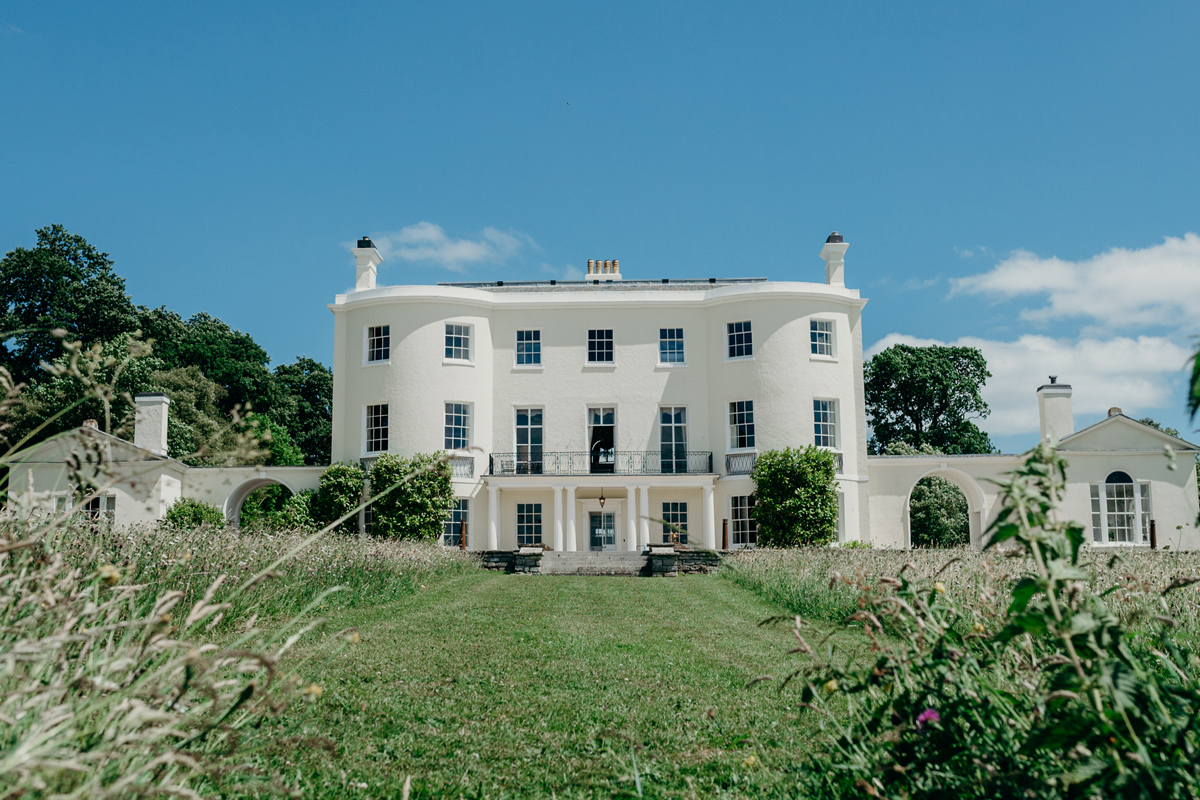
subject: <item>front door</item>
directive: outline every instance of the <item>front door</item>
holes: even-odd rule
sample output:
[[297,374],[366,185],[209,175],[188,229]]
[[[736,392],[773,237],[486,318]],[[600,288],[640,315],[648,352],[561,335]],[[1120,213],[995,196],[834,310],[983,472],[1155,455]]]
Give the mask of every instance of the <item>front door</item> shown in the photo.
[[614,519],[614,514],[610,512],[590,512],[589,519],[590,545],[589,549],[593,551],[616,550]]

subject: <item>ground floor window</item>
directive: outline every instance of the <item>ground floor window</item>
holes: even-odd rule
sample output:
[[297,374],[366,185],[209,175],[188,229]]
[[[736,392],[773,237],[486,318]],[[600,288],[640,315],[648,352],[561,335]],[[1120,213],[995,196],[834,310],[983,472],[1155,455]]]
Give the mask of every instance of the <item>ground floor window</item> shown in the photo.
[[1135,482],[1129,474],[1122,471],[1117,471],[1110,474],[1103,483],[1097,483],[1090,486],[1091,511],[1094,542],[1108,544],[1149,544],[1151,511],[1150,484],[1145,482]]
[[469,498],[460,498],[455,500],[447,518],[444,522],[444,527],[442,539],[442,544],[447,547],[458,547],[463,546],[462,537],[466,537],[469,543]]
[[754,503],[753,495],[731,497],[731,514],[733,546],[746,546],[756,544],[757,538],[757,527],[756,520],[751,516]]
[[681,544],[688,544],[687,532],[688,522],[687,518],[688,510],[686,502],[663,502],[662,507],[663,533],[663,543],[670,543],[674,541],[673,536],[678,536],[677,541]]
[[69,510],[75,510],[83,517],[96,521],[105,521],[111,524],[115,519],[116,496],[106,495],[94,497],[78,505],[69,495],[62,495],[55,498],[55,508],[58,513]]
[[517,503],[517,540],[518,546],[534,546],[542,544],[542,503]]

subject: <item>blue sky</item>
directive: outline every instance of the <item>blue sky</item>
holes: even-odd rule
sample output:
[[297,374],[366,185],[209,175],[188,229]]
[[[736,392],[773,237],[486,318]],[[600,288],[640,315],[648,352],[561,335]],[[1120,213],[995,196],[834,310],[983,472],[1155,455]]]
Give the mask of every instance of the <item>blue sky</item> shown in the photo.
[[847,281],[870,298],[863,329],[867,347],[893,341],[964,341],[984,348],[995,374],[986,393],[996,412],[982,424],[1005,449],[1020,449],[1036,438],[1035,388],[1051,370],[1075,386],[1076,426],[1094,422],[1111,404],[1183,428],[1183,362],[1200,313],[1200,118],[1200,6],[1194,3],[959,4],[452,3],[7,4],[0,12],[0,250],[33,243],[35,228],[58,221],[111,253],[137,303],[212,313],[255,336],[279,363],[303,354],[332,362],[332,316],[323,306],[354,279],[346,242],[368,232],[391,245],[381,283],[570,277],[591,258],[618,258],[628,277],[764,276],[821,281],[820,244],[834,228],[847,236]]

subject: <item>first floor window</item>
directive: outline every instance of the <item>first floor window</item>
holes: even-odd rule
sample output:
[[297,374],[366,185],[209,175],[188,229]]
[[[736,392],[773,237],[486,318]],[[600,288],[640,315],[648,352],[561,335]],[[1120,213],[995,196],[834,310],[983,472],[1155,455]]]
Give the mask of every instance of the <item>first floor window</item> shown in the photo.
[[729,402],[730,449],[751,449],[755,447],[755,433],[753,400]]
[[378,405],[370,405],[366,407],[366,449],[368,453],[381,452],[388,450],[388,405],[383,403]]
[[671,543],[676,540],[681,544],[687,544],[687,502],[664,502],[662,506],[663,534],[663,543]]
[[660,363],[685,363],[683,328],[661,328],[660,333]]
[[446,323],[445,328],[445,359],[470,360],[470,342],[471,326],[467,325]]
[[1091,511],[1094,542],[1109,544],[1129,543],[1138,544],[1150,544],[1151,499],[1149,483],[1136,483],[1127,472],[1117,471],[1110,474],[1103,484],[1091,484],[1090,489]]
[[450,451],[467,449],[470,444],[470,408],[468,403],[445,403],[444,449]]
[[757,538],[757,524],[752,515],[754,504],[754,499],[752,495],[731,497],[731,515],[733,546],[738,547],[756,544]]
[[517,334],[516,351],[516,365],[541,365],[540,330],[518,330]]
[[814,400],[813,406],[814,412],[814,442],[817,447],[836,448],[837,444],[836,413],[836,401],[830,400]]
[[390,356],[390,326],[385,325],[381,326],[371,326],[367,328],[367,362],[373,362],[387,361]]
[[542,544],[542,503],[517,503],[517,534],[518,546],[533,546]]
[[834,353],[833,346],[833,321],[811,320],[810,325],[810,341],[812,354],[832,357]]
[[588,333],[588,363],[612,363],[614,360],[613,329],[591,329]]
[[541,474],[543,469],[543,410],[539,408],[520,408],[516,410],[515,428],[517,452],[516,455],[516,468],[518,474]]
[[728,358],[739,358],[752,356],[753,352],[751,325],[750,321],[727,323],[728,353]]
[[444,523],[442,542],[445,547],[461,547],[463,540],[466,536],[469,543],[469,498],[460,498],[455,500],[447,518]]

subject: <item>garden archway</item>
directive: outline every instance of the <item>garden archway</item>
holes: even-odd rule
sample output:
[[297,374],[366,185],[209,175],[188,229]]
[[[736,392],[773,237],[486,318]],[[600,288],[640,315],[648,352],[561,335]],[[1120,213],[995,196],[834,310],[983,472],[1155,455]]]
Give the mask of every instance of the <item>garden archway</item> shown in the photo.
[[986,516],[986,502],[983,490],[975,478],[963,471],[955,468],[941,466],[927,471],[913,480],[906,495],[903,510],[905,546],[912,548],[911,513],[911,503],[913,491],[919,481],[929,477],[938,477],[946,480],[958,488],[967,501],[969,526],[969,539],[971,546],[982,547],[983,527]]
[[272,477],[259,476],[245,481],[233,489],[226,498],[223,510],[224,515],[228,523],[235,528],[239,526],[242,507],[247,499],[254,491],[267,486],[276,485],[283,486],[290,493],[295,494],[296,490],[286,482]]

